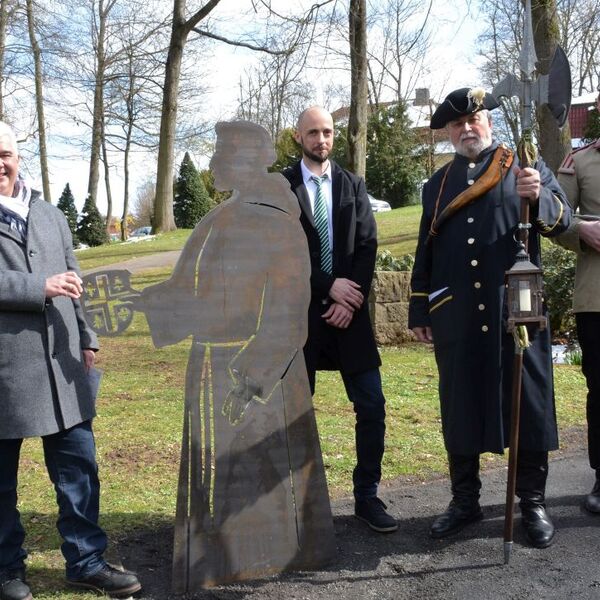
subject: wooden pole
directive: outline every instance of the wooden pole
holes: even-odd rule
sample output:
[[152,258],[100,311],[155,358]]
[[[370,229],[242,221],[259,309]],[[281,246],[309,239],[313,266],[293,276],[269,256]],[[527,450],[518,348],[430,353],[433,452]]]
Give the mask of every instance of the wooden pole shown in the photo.
[[523,349],[518,340],[517,330],[516,328],[514,333],[515,343],[515,353],[513,371],[512,402],[511,409],[511,425],[509,449],[508,469],[504,531],[504,564],[508,564],[510,559],[513,543],[514,502],[516,487],[517,462],[519,442],[520,408],[521,400],[522,373],[523,359]]

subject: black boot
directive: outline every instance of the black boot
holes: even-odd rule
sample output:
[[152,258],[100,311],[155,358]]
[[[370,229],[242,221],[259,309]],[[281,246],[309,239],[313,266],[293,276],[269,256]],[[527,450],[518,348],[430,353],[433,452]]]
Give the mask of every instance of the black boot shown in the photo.
[[600,469],[596,469],[596,479],[595,484],[590,494],[586,496],[584,504],[584,508],[591,513],[600,514]]
[[524,527],[527,541],[535,548],[545,548],[551,545],[555,531],[554,526],[546,511],[545,504],[545,490],[548,471],[548,452],[543,452],[519,451],[517,466],[516,493],[520,500],[520,505],[522,518],[521,522]]
[[448,455],[453,499],[444,513],[436,518],[431,527],[430,534],[432,538],[438,539],[450,536],[460,531],[469,524],[482,518],[483,514],[479,505],[479,493],[481,486],[481,482],[479,478],[479,455],[464,456],[458,455]]

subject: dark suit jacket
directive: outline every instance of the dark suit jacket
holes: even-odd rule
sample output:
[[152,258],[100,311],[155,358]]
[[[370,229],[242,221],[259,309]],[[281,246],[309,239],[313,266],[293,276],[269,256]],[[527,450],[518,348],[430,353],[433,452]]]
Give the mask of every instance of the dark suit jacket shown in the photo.
[[[301,209],[300,221],[307,237],[311,262],[311,301],[309,309],[308,338],[304,350],[308,371],[323,370],[338,370],[346,374],[359,373],[377,367],[381,364],[374,337],[370,320],[367,301],[373,276],[377,248],[376,225],[368,199],[364,180],[343,169],[331,161],[332,176],[333,272],[331,276],[320,269],[320,244],[318,234],[315,228],[308,193],[303,181],[300,163],[286,169],[283,174],[290,182],[292,190],[297,196]],[[360,309],[355,313],[348,329],[339,329],[326,324],[321,316],[332,302],[327,293],[337,277],[347,278],[359,284],[365,299]]]

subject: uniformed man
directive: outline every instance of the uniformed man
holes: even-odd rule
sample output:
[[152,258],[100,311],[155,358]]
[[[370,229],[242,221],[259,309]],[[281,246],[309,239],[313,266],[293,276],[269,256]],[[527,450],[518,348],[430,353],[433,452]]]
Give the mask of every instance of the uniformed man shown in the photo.
[[[484,452],[503,453],[509,442],[512,372],[515,341],[506,331],[505,273],[514,263],[518,248],[514,235],[519,221],[521,198],[529,200],[533,228],[528,241],[531,261],[540,265],[540,234],[551,237],[565,230],[570,223],[570,209],[551,171],[539,159],[534,168],[519,168],[517,156],[493,139],[490,111],[498,106],[497,100],[480,88],[461,88],[450,93],[432,116],[431,129],[446,128],[456,152],[453,159],[433,175],[423,188],[423,211],[411,285],[409,325],[421,342],[433,342],[438,370],[443,435],[448,455],[452,495],[448,509],[432,523],[431,537],[445,538],[484,516],[479,504],[479,455]],[[517,489],[526,536],[531,546],[543,548],[551,545],[555,529],[545,509],[545,489],[548,470],[548,451],[558,448],[553,391],[550,337],[548,330],[535,332],[524,356],[520,440],[517,475]]]
[[[595,483],[591,492],[585,499],[584,508],[593,513],[600,513],[600,345],[598,341],[600,337],[600,139],[568,154],[558,171],[559,182],[566,194],[573,211],[578,210],[580,214],[594,216],[597,220],[584,220],[576,217],[567,231],[556,240],[561,245],[578,253],[573,303],[579,343],[582,351],[582,370],[585,375],[588,389],[587,404],[588,442],[589,462],[596,475]],[[596,108],[600,113],[600,93],[596,102]]]

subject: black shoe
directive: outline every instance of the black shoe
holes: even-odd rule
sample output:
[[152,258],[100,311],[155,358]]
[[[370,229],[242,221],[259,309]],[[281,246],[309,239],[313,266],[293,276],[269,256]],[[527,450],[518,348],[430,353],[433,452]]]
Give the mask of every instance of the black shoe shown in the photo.
[[12,569],[0,570],[0,600],[32,600],[33,597],[25,580],[25,568],[20,568],[18,569]]
[[367,523],[369,527],[375,531],[384,533],[396,531],[398,527],[396,520],[386,512],[387,505],[377,497],[372,497],[364,499],[355,500],[355,516],[359,519]]
[[478,503],[467,505],[462,505],[452,500],[444,513],[436,518],[430,529],[430,536],[435,539],[439,539],[447,537],[459,532],[469,524],[483,518],[483,513]]
[[521,507],[522,520],[521,521],[525,531],[527,541],[535,548],[546,548],[550,546],[554,537],[555,529],[553,524],[544,507],[540,505],[532,506]]
[[600,478],[597,477],[594,487],[589,495],[587,495],[584,504],[584,508],[591,513],[600,514]]
[[119,598],[124,597],[128,597],[141,589],[141,585],[134,573],[127,571],[121,571],[106,563],[99,571],[88,577],[76,580],[67,580],[68,585],[78,588],[90,589],[109,596]]

